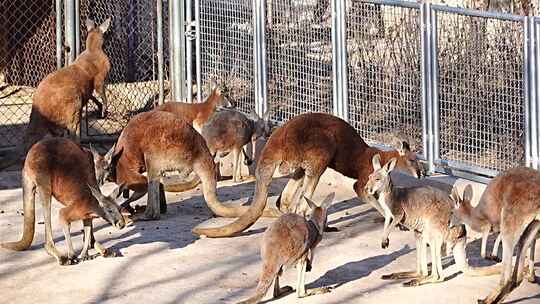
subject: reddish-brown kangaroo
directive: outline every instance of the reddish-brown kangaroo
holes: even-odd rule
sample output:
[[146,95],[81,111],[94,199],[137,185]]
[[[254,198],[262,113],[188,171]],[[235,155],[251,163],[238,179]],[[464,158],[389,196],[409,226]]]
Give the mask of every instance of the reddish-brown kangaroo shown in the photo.
[[[180,172],[182,176],[187,176],[193,171],[198,177],[202,183],[204,197],[210,209],[217,215],[227,217],[235,217],[239,216],[248,210],[249,206],[225,206],[220,203],[216,194],[216,182],[214,162],[203,137],[184,120],[173,114],[161,111],[153,111],[135,115],[122,132],[117,142],[111,165],[113,171],[110,176],[110,180],[125,185],[136,193],[121,205],[125,206],[149,192],[148,201],[143,220],[159,219],[161,206],[161,212],[166,212],[166,205],[163,193],[164,188],[160,186],[161,176],[168,171]],[[175,192],[194,188],[199,182],[198,178],[177,186]],[[147,171],[147,177],[142,174]]]
[[[263,150],[256,169],[256,180],[254,199],[250,209],[238,219],[231,224],[218,228],[194,228],[193,233],[213,237],[222,237],[235,235],[249,227],[259,218],[266,205],[268,188],[276,169],[283,175],[292,174],[292,178],[283,191],[281,198],[281,208],[285,211],[295,207],[293,197],[297,197],[296,193],[302,185],[306,197],[311,198],[322,174],[329,167],[348,177],[357,179],[354,188],[359,197],[365,200],[369,196],[365,194],[364,186],[373,170],[371,159],[376,154],[380,154],[382,164],[386,164],[390,159],[395,157],[397,161],[396,168],[417,177],[423,176],[423,172],[417,160],[415,153],[411,152],[407,143],[403,143],[402,150],[383,151],[368,146],[358,134],[353,127],[343,120],[332,115],[320,113],[307,113],[295,117],[273,132]],[[367,199],[380,213],[384,214],[380,206],[373,200]]]
[[[509,293],[520,285],[524,275],[525,257],[528,249],[531,248],[529,259],[534,262],[534,245],[540,226],[540,171],[525,167],[516,167],[503,172],[491,181],[482,196],[487,205],[493,204],[500,207],[499,218],[488,216],[487,221],[493,226],[499,226],[503,250],[501,279],[497,288],[485,299],[477,301],[481,303],[501,303]],[[534,280],[534,265],[529,265],[528,276]],[[514,268],[512,268],[512,257],[517,246],[517,258]],[[466,224],[471,218],[464,217],[463,220]],[[458,216],[464,214],[457,212]],[[495,214],[498,210],[492,210]]]
[[[38,142],[29,151],[22,172],[22,179],[24,214],[24,222],[23,235],[20,241],[0,244],[4,248],[20,251],[29,248],[33,240],[35,229],[35,196],[37,191],[42,202],[44,211],[46,241],[45,246],[46,251],[62,265],[77,263],[70,236],[70,227],[72,222],[82,219],[84,227],[84,245],[79,259],[84,260],[88,258],[88,253],[93,237],[92,218],[101,217],[118,229],[124,228],[125,222],[113,198],[101,194],[97,183],[92,154],[70,140],[62,138],[49,138]],[[59,219],[63,228],[68,250],[67,256],[61,255],[56,248],[53,240],[51,222],[51,196],[66,206],[59,211]],[[103,255],[107,255],[107,250],[96,241],[93,246]]]
[[199,103],[168,102],[155,108],[154,111],[163,111],[172,113],[183,119],[193,126],[197,132],[201,133],[203,125],[209,120],[218,107],[230,108],[232,106],[228,99],[224,98],[220,91],[219,87],[215,87],[210,95],[205,102]]
[[86,42],[86,50],[80,54],[74,62],[68,66],[51,73],[40,82],[33,96],[30,120],[22,142],[12,156],[0,161],[0,169],[10,166],[24,156],[31,146],[48,134],[55,136],[63,136],[66,130],[73,139],[78,141],[80,136],[80,124],[82,113],[82,109],[89,99],[95,100],[92,95],[94,90],[99,94],[103,101],[101,108],[101,115],[105,115],[107,104],[104,81],[111,67],[108,57],[103,50],[104,34],[110,26],[110,18],[97,28],[92,20],[87,20],[88,36]]

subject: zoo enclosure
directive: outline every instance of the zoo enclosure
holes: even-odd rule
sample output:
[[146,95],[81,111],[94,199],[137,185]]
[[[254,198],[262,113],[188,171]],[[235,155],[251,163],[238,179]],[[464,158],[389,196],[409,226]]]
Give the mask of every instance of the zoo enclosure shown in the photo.
[[201,84],[213,79],[228,79],[236,88],[238,108],[245,111],[255,109],[260,112],[271,108],[275,120],[283,122],[300,113],[315,111],[331,113],[349,122],[370,144],[389,145],[397,138],[406,138],[414,143],[421,157],[427,161],[431,172],[444,171],[480,179],[494,176],[500,171],[516,165],[525,165],[538,168],[540,151],[538,125],[539,106],[537,61],[540,56],[540,18],[488,12],[421,3],[387,0],[277,0],[255,1],[195,0],[197,83]]

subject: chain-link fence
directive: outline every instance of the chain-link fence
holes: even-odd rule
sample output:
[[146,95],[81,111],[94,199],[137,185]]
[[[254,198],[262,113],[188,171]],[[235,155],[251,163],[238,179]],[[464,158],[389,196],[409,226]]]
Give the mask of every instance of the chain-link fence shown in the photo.
[[[86,29],[84,21],[89,18],[99,24],[109,17],[112,17],[112,25],[105,37],[104,50],[111,62],[111,70],[106,81],[107,85],[108,115],[103,119],[98,119],[95,105],[91,103],[87,104],[86,119],[82,128],[84,136],[109,135],[119,133],[131,117],[139,112],[151,109],[158,100],[159,94],[156,13],[157,15],[156,1],[136,0],[119,0],[115,1],[101,0],[80,0],[81,35],[81,51],[85,49]],[[165,75],[168,75],[169,56],[167,39],[164,39]],[[168,37],[167,4],[164,4],[163,16],[164,22],[163,37]],[[165,94],[169,93],[168,82],[165,82]]]
[[434,109],[439,116],[439,155],[442,160],[450,160],[494,170],[503,170],[525,162],[524,148],[526,132],[524,115],[525,107],[524,68],[524,22],[463,15],[452,13],[437,11],[437,61],[439,73],[438,84],[439,109]]
[[220,86],[225,97],[229,99],[241,112],[249,113],[254,107],[255,103],[254,99],[253,44],[253,9],[250,1],[236,0],[200,0],[199,12],[200,16],[199,22],[200,32],[200,66],[203,91],[208,92],[211,86],[215,84]]
[[328,8],[329,1],[313,0],[290,1],[286,0],[272,0],[267,2],[266,39],[266,49],[268,101],[268,105],[273,114],[272,118],[280,122],[285,122],[296,115],[307,112],[321,112],[332,113],[332,98],[333,94],[331,20]]
[[0,145],[0,149],[16,145],[20,142],[29,119],[31,109],[32,95],[39,82],[49,73],[55,70],[57,65],[56,54],[56,13],[54,0],[40,1],[11,0],[13,1],[0,1]]
[[422,105],[421,36],[420,7],[413,8],[357,2],[349,2],[347,9],[347,41],[348,47],[349,121],[359,132],[364,139],[372,143],[394,144],[398,140],[407,140],[420,152],[422,152]]

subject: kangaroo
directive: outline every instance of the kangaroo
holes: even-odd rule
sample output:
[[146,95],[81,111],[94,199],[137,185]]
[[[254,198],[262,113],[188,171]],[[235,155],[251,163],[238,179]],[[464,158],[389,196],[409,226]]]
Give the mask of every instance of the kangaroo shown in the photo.
[[[265,112],[262,118],[258,116],[256,112],[252,111],[248,117],[240,112],[233,110],[224,110],[216,112],[202,128],[202,134],[212,155],[217,155],[217,157],[224,157],[231,152],[233,153],[233,182],[239,182],[241,178],[240,156],[243,151],[245,158],[245,164],[249,166],[254,158],[257,139],[261,137],[269,137],[272,129],[272,124],[269,120],[269,111]],[[252,155],[250,159],[242,148],[251,141],[252,145]]]
[[40,82],[33,96],[32,107],[29,124],[25,132],[22,143],[12,155],[12,156],[0,161],[0,170],[12,165],[25,155],[32,145],[48,134],[55,136],[63,136],[66,129],[74,140],[79,141],[80,133],[80,124],[82,113],[82,109],[89,99],[96,101],[92,94],[94,90],[100,95],[104,103],[98,105],[102,110],[102,116],[106,115],[107,102],[105,91],[105,79],[111,67],[108,57],[103,51],[103,36],[110,24],[110,19],[107,20],[97,28],[92,20],[87,20],[88,36],[86,42],[86,50],[80,54],[72,64],[50,74]]
[[[394,186],[390,177],[390,173],[395,167],[397,160],[394,158],[381,167],[380,156],[377,154],[372,157],[373,172],[369,177],[365,187],[367,192],[377,198],[384,211],[385,222],[381,247],[386,249],[389,244],[389,235],[393,228],[400,223],[410,230],[415,232],[417,255],[417,272],[410,272],[396,273],[383,276],[383,279],[394,279],[413,278],[413,280],[406,282],[404,286],[415,286],[444,281],[441,250],[443,243],[452,243],[450,224],[453,204],[448,194],[438,189],[430,187],[422,187],[402,188]],[[431,247],[432,272],[428,276],[427,261],[427,245]]]
[[314,251],[316,247],[322,239],[324,227],[326,226],[327,214],[327,209],[333,201],[335,193],[330,193],[319,206],[305,196],[304,199],[311,209],[311,214],[308,220],[298,214],[288,213],[281,216],[265,231],[261,246],[261,255],[263,263],[261,275],[256,290],[255,295],[239,304],[254,304],[259,302],[265,295],[273,282],[275,281],[273,295],[276,298],[285,293],[291,292],[292,288],[288,285],[280,289],[279,279],[284,268],[296,263],[296,267],[298,272],[296,293],[298,298],[300,298],[319,293],[329,292],[328,288],[317,289],[306,292],[305,287],[305,273],[313,264]]
[[251,226],[260,216],[265,207],[268,193],[268,188],[275,171],[279,168],[279,173],[292,176],[282,193],[280,202],[280,209],[286,210],[294,208],[293,203],[295,194],[300,188],[307,198],[311,198],[322,174],[329,167],[348,177],[357,179],[354,188],[359,197],[368,202],[382,214],[384,214],[378,203],[365,194],[364,186],[373,169],[371,165],[371,159],[374,154],[381,154],[384,163],[395,156],[399,169],[419,178],[423,173],[414,153],[410,151],[409,144],[403,143],[401,150],[384,151],[368,146],[352,126],[343,120],[329,114],[319,113],[306,113],[295,117],[273,132],[263,150],[255,171],[256,181],[254,199],[249,211],[231,224],[218,228],[194,228],[193,233],[200,235],[205,235],[209,237],[221,237],[235,235]]
[[[21,251],[29,248],[33,240],[35,228],[35,196],[37,191],[43,204],[44,213],[46,241],[45,246],[46,251],[57,260],[60,265],[72,264],[89,258],[88,251],[93,236],[92,219],[96,217],[102,217],[117,229],[121,229],[126,225],[117,205],[111,197],[103,195],[98,188],[93,164],[92,155],[77,144],[67,139],[61,138],[49,138],[38,142],[29,151],[22,172],[22,179],[24,214],[24,222],[23,235],[20,241],[0,244],[1,247],[13,250]],[[67,256],[61,255],[56,248],[53,240],[51,222],[51,197],[55,198],[65,206],[59,212],[60,222],[63,228],[68,250]],[[70,235],[70,229],[71,223],[82,219],[84,227],[84,245],[78,260],[75,256]],[[99,253],[104,256],[108,254],[107,250],[96,241],[93,245]]]
[[[227,217],[236,217],[248,210],[248,206],[223,206],[217,198],[216,189],[215,164],[203,137],[198,133],[184,120],[171,113],[160,111],[151,111],[134,116],[122,132],[116,144],[112,158],[110,180],[119,184],[125,184],[127,188],[136,192],[121,206],[129,206],[129,203],[138,199],[148,192],[149,194],[147,206],[142,220],[152,220],[159,219],[161,212],[166,213],[166,204],[163,191],[168,190],[160,186],[160,179],[165,172],[172,171],[180,172],[184,176],[188,176],[192,171],[199,177],[176,186],[175,192],[193,188],[202,182],[203,192],[204,197],[210,209],[217,215]],[[147,177],[141,173],[147,172]]]
[[[499,285],[487,298],[477,301],[481,303],[500,303],[514,289],[523,281],[526,251],[530,248],[528,269],[525,273],[530,281],[536,281],[534,270],[535,240],[540,229],[540,174],[537,170],[521,166],[504,171],[492,180],[482,195],[481,202],[487,205],[493,204],[500,207],[498,220],[490,217],[488,221],[493,227],[500,228],[500,236],[503,246],[502,271]],[[466,223],[473,221],[477,218],[462,212],[455,212],[458,217],[462,216],[462,221]],[[459,203],[458,210],[470,203],[470,195],[464,194]],[[514,268],[512,268],[512,257],[517,246],[517,258]],[[489,208],[488,214],[497,213],[497,209]],[[487,268],[496,268],[501,265],[495,265]]]
[[163,111],[172,113],[186,120],[197,132],[201,133],[203,126],[210,118],[214,113],[218,107],[230,108],[233,106],[228,99],[223,96],[220,89],[216,86],[205,102],[199,103],[168,102],[155,108],[154,111]]

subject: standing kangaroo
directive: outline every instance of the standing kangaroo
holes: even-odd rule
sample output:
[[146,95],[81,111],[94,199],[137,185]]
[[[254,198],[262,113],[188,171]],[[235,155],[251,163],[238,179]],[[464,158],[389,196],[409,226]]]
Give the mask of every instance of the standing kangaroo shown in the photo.
[[[110,180],[119,184],[125,184],[127,188],[136,192],[122,205],[127,207],[129,203],[138,199],[148,192],[148,202],[143,219],[148,220],[160,219],[160,212],[166,212],[166,204],[164,198],[163,189],[160,185],[161,176],[167,171],[177,171],[186,176],[194,171],[202,182],[203,194],[210,209],[217,215],[227,217],[236,217],[248,210],[248,206],[225,206],[220,203],[216,194],[215,164],[203,137],[198,133],[184,120],[173,114],[161,111],[151,111],[134,116],[122,132],[116,144],[112,159]],[[177,187],[183,190],[194,188],[199,182],[198,178]],[[147,171],[147,177],[142,174]],[[176,191],[182,190],[172,189]]]
[[364,186],[373,169],[371,165],[371,158],[376,154],[381,154],[384,163],[395,156],[397,160],[397,167],[419,178],[423,173],[416,158],[416,154],[410,151],[408,143],[403,143],[401,151],[384,151],[368,146],[358,134],[353,127],[343,120],[332,115],[320,113],[307,113],[295,117],[273,132],[263,150],[256,169],[256,180],[254,199],[250,209],[234,222],[223,227],[217,228],[194,228],[194,233],[211,237],[223,237],[237,234],[251,226],[261,215],[266,205],[269,185],[276,169],[283,175],[292,174],[292,177],[283,191],[281,198],[281,206],[284,210],[293,209],[293,198],[299,189],[303,185],[302,191],[306,197],[311,198],[322,174],[329,167],[348,177],[357,179],[354,188],[360,198],[368,201],[383,215],[383,210],[364,193]]
[[[35,196],[37,191],[43,204],[46,240],[45,247],[46,251],[58,261],[60,265],[71,264],[77,262],[70,237],[70,226],[73,221],[82,220],[84,227],[84,245],[79,259],[84,260],[88,258],[88,250],[93,237],[92,218],[101,217],[119,230],[125,226],[124,219],[113,199],[102,194],[98,187],[91,153],[82,148],[77,144],[67,139],[59,138],[49,138],[36,143],[29,151],[22,172],[22,179],[24,214],[24,222],[23,235],[20,241],[0,244],[1,247],[13,250],[21,251],[29,248],[33,240],[35,228]],[[51,222],[51,196],[66,206],[59,211],[59,217],[65,236],[68,251],[67,256],[62,256],[56,248],[53,240]],[[103,255],[107,255],[107,250],[96,241],[93,246]]]
[[265,231],[261,246],[261,255],[263,264],[259,282],[256,289],[255,295],[239,304],[254,304],[259,302],[265,295],[273,282],[275,281],[273,295],[274,299],[282,294],[292,291],[292,287],[286,286],[280,289],[279,282],[279,278],[283,272],[283,268],[295,264],[298,272],[296,290],[298,298],[304,297],[318,293],[330,291],[327,289],[322,289],[306,292],[305,287],[305,273],[308,264],[313,265],[314,250],[322,239],[323,230],[326,225],[327,215],[327,209],[333,201],[335,193],[330,193],[319,206],[306,197],[304,199],[311,209],[311,214],[308,220],[299,215],[291,213],[285,214],[281,216]]
[[[485,299],[477,301],[481,303],[500,303],[514,289],[523,281],[526,252],[530,247],[528,279],[535,280],[534,267],[535,240],[540,228],[540,171],[521,166],[504,171],[492,180],[484,192],[481,200],[485,200],[484,204],[488,205],[492,204],[500,206],[499,218],[489,217],[488,222],[494,227],[500,227],[500,236],[503,247],[502,272],[499,286]],[[468,203],[467,195],[463,195],[458,210]],[[468,215],[461,218],[466,223],[473,221],[477,217]],[[515,265],[512,269],[512,257],[517,246],[517,257]],[[488,213],[498,213],[495,209],[489,208]],[[464,216],[464,212],[457,212],[457,216]]]
[[[413,278],[413,280],[406,282],[404,286],[413,286],[444,281],[441,248],[444,243],[455,244],[455,238],[452,233],[450,225],[453,203],[448,194],[438,189],[430,187],[422,187],[402,188],[393,186],[389,173],[394,169],[397,160],[393,158],[382,167],[379,154],[372,157],[373,171],[365,187],[367,192],[377,198],[384,212],[385,221],[381,248],[387,248],[389,244],[389,235],[395,226],[402,224],[410,230],[415,232],[417,255],[417,270],[412,272],[401,272],[383,276],[383,279],[396,279]],[[427,257],[427,244],[431,249],[432,273],[428,276]]]
[[215,87],[210,95],[205,102],[199,103],[168,102],[155,108],[154,111],[163,111],[172,113],[188,122],[197,132],[201,133],[203,126],[210,118],[214,113],[218,107],[223,107],[228,108],[232,107],[231,103],[221,93],[219,87]]
[[202,134],[207,144],[211,154],[220,157],[224,157],[231,152],[233,153],[233,182],[239,182],[241,178],[241,169],[240,158],[242,152],[245,152],[242,148],[250,142],[252,143],[252,157],[251,159],[246,155],[245,165],[250,165],[256,150],[256,142],[258,138],[270,136],[272,127],[269,117],[269,112],[267,111],[262,118],[258,116],[256,112],[252,111],[248,117],[240,112],[233,110],[223,110],[215,113],[206,124],[202,127]]
[[102,117],[106,114],[107,102],[105,92],[105,79],[111,67],[108,57],[103,51],[104,34],[110,26],[110,18],[97,28],[92,20],[87,20],[88,36],[86,42],[86,50],[80,54],[74,62],[68,66],[51,73],[40,82],[32,98],[32,107],[29,124],[25,132],[22,143],[12,155],[12,156],[0,161],[0,169],[11,166],[24,156],[31,146],[48,134],[55,136],[63,136],[65,129],[73,139],[78,141],[80,137],[80,124],[83,108],[89,99],[95,100],[92,95],[94,90],[99,94],[105,104],[97,106],[101,107]]

